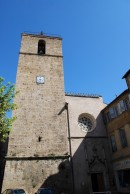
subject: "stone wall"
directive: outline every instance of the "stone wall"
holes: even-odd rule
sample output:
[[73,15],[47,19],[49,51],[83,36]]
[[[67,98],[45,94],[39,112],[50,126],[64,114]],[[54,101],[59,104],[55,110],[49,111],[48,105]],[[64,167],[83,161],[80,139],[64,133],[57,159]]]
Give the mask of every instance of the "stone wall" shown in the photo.
[[[62,51],[62,43],[60,38],[41,36],[23,34],[22,39],[17,74],[16,85],[16,89],[19,93],[14,100],[18,107],[18,109],[13,112],[13,116],[17,116],[17,119],[13,125],[13,128],[10,134],[9,139],[8,152],[6,158],[5,174],[3,184],[3,190],[14,187],[21,187],[25,189],[27,193],[34,193],[41,185],[41,184],[46,182],[51,175],[58,173],[58,167],[61,162],[61,159],[68,158],[67,133],[67,129],[66,110],[61,112],[65,105],[63,70]],[[46,53],[43,55],[37,55],[38,45],[38,41],[42,39],[46,42]],[[36,76],[43,76],[45,80],[44,84],[36,84]],[[48,185],[48,187],[52,185],[51,181]],[[60,184],[56,187],[60,188]]]
[[[66,95],[66,101],[68,104],[69,115],[70,129],[71,149],[72,153],[72,157],[74,176],[75,194],[81,194],[91,193],[95,190],[93,190],[92,181],[92,177],[91,179],[92,174],[101,174],[102,176],[102,182],[100,179],[98,187],[99,185],[99,191],[102,192],[100,191],[110,190],[110,185],[109,176],[111,171],[109,149],[107,137],[106,129],[103,122],[103,118],[101,112],[102,110],[106,105],[103,101],[102,97],[98,96],[96,97],[88,95],[84,96],[76,95],[70,96],[72,95]],[[83,115],[91,116],[95,121],[95,127],[91,132],[87,131],[86,132],[81,129],[78,123],[78,119],[80,115],[84,114]],[[101,189],[100,185],[102,185]]]
[[6,185],[3,185],[3,187],[10,188],[22,188],[29,194],[29,193],[33,193],[34,194],[37,190],[38,188],[43,187],[48,187],[52,189],[54,193],[55,194],[64,192],[71,193],[70,189],[71,187],[71,171],[70,169],[68,160],[54,159],[43,160],[38,159],[36,160],[16,160],[6,161],[6,168],[9,170],[5,172],[5,177],[9,177],[6,181]]

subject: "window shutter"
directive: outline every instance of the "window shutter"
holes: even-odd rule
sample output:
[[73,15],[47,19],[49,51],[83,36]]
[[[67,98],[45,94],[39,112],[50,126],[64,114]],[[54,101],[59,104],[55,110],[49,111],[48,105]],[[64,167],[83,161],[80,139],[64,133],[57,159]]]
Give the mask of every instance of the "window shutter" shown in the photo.
[[113,118],[117,117],[116,116],[116,112],[115,109],[111,107],[112,108],[109,108],[110,117]]
[[126,110],[125,105],[123,100],[122,99],[119,103],[120,105],[121,111],[124,112]]
[[111,135],[110,138],[112,151],[113,152],[117,151],[117,149],[115,137],[114,135]]
[[121,143],[122,147],[126,147],[127,145],[127,141],[126,137],[125,130],[121,129],[119,131]]
[[120,105],[120,103],[118,103],[117,106],[117,111],[119,115],[122,113]]

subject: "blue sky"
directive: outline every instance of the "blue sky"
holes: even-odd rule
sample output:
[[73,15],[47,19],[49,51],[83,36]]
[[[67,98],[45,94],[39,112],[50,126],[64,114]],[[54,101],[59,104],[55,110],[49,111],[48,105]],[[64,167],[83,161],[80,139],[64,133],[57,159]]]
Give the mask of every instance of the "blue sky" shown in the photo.
[[42,31],[49,34],[56,34],[62,36],[63,40],[63,53],[65,88],[66,92],[94,94],[99,94],[103,96],[104,102],[108,103],[112,101],[113,99],[127,88],[125,81],[121,78],[129,68],[130,70],[130,0],[11,0],[1,0],[0,5],[0,76],[4,77],[7,82],[15,83],[18,59],[18,55],[20,47],[21,35],[22,32],[29,32],[31,33],[36,32],[40,33]]

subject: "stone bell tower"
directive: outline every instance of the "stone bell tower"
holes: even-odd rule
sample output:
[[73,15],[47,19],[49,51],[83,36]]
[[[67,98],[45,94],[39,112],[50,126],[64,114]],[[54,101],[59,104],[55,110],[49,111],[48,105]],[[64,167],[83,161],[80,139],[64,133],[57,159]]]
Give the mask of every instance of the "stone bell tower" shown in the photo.
[[[59,185],[59,181],[64,178],[65,174],[69,172],[65,163],[68,159],[67,136],[67,131],[66,110],[64,109],[65,101],[63,71],[62,62],[63,64],[62,55],[62,38],[49,36],[42,34],[38,35],[32,34],[22,34],[21,48],[20,51],[16,82],[16,90],[20,92],[15,98],[15,102],[18,106],[17,110],[13,111],[13,115],[18,117],[13,126],[13,129],[10,134],[9,139],[8,152],[6,158],[6,163],[2,190],[9,188],[23,188],[28,193],[35,193],[37,189],[43,186],[52,187],[57,193],[62,192],[63,185]],[[65,168],[64,172],[59,171],[61,166]],[[64,180],[64,184],[68,185],[69,179]]]

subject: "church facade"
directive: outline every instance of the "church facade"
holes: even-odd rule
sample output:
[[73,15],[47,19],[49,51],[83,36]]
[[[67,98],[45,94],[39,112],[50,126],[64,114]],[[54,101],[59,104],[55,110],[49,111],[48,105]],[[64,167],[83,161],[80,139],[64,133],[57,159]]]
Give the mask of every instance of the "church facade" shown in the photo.
[[66,94],[66,100],[68,104],[69,119],[70,127],[70,136],[69,138],[71,143],[72,155],[73,170],[74,182],[75,193],[77,194],[109,191],[112,189],[111,180],[112,169],[111,169],[109,153],[109,146],[107,140],[107,135],[103,120],[101,111],[106,105],[104,104],[101,96],[89,95],[74,95]]
[[17,117],[17,119],[13,125],[13,129],[10,134],[9,139],[7,153],[4,153],[5,168],[4,173],[2,190],[9,188],[21,188],[25,189],[26,193],[35,193],[38,188],[45,187],[51,188],[55,194],[59,194],[63,193],[68,194],[83,194],[95,192],[109,191],[112,187],[112,171],[110,163],[109,148],[106,130],[101,112],[106,106],[101,96],[95,95],[65,94],[64,89],[63,59],[62,52],[62,39],[59,37],[54,37],[41,34],[22,34],[21,49],[20,47],[19,59],[16,82],[16,90],[20,92],[15,98],[15,102],[18,106],[18,109],[13,111],[13,115]]

